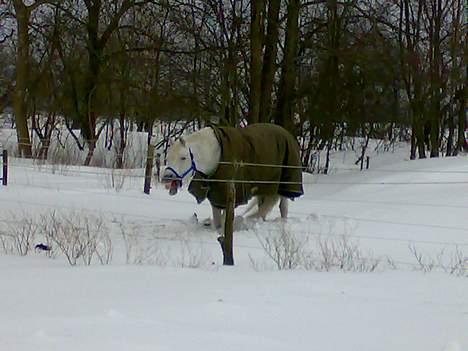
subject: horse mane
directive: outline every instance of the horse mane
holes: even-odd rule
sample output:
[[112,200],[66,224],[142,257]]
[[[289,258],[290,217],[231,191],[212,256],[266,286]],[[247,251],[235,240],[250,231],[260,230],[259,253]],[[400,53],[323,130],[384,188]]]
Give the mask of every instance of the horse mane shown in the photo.
[[210,134],[214,135],[211,127],[205,127],[203,128],[198,130],[190,134],[183,136],[181,136],[178,140],[181,142],[182,146],[186,147],[188,143],[195,142],[201,139],[203,140],[205,138],[209,136],[209,134]]
[[206,172],[210,172],[214,170],[217,166],[219,159],[220,155],[218,154],[216,155],[216,159],[213,159],[214,155],[213,152],[220,152],[220,147],[219,142],[214,133],[213,129],[210,127],[205,127],[191,134],[187,135],[186,134],[183,138],[179,138],[182,146],[186,147],[190,146],[194,154],[197,161],[201,167]]

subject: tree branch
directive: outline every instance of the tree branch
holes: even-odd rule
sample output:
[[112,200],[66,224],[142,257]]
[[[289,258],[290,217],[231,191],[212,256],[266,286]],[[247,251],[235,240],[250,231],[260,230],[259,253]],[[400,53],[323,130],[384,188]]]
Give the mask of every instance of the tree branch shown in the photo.
[[52,4],[58,2],[58,0],[36,0],[34,3],[28,6],[26,6],[28,10],[30,13],[37,9],[40,6],[44,4]]

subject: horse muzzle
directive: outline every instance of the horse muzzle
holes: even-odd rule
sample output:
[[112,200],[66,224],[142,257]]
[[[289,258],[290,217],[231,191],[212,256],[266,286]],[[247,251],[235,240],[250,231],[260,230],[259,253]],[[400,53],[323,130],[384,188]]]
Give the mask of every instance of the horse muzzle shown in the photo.
[[161,181],[165,186],[166,190],[168,190],[170,195],[174,195],[177,194],[178,190],[182,185],[182,181],[178,178],[176,177],[172,174],[165,173],[162,178]]

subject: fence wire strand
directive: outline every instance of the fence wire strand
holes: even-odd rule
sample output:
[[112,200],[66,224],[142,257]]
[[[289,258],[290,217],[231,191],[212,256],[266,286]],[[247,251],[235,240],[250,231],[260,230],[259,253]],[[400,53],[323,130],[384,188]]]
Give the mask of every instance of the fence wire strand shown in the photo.
[[[457,246],[463,247],[468,246],[468,242],[445,241],[429,240],[424,240],[412,238],[392,237],[381,237],[369,235],[352,234],[330,233],[325,234],[301,229],[293,228],[294,233],[297,233],[316,236],[331,237],[338,237],[345,236],[351,238],[394,242],[415,243],[434,245]],[[129,214],[127,213],[115,211],[102,210],[99,214],[104,215],[106,214],[114,216],[120,216],[122,219],[127,218],[143,218],[152,222],[143,224],[137,224],[134,226],[141,228],[157,228],[162,226],[166,228],[168,227],[150,216]],[[468,232],[468,228],[448,227],[435,225],[396,223],[400,225],[407,225],[421,227],[438,228]],[[174,224],[193,225],[188,221],[178,218],[166,218],[163,220],[173,222]],[[27,201],[21,201],[21,203],[25,203],[31,205],[44,207],[55,208],[53,205]],[[67,209],[69,210],[95,213],[96,211],[92,209],[71,207]],[[21,221],[6,219],[2,219],[2,222],[13,224],[21,224]],[[336,219],[341,219],[345,220],[354,219],[350,217],[330,216],[325,215],[322,217],[328,217]],[[264,229],[269,232],[281,232],[280,228],[269,228]],[[388,221],[371,220],[374,222],[388,224]],[[366,221],[366,219],[355,219],[358,221]],[[0,199],[0,201],[10,201],[6,200]],[[63,205],[59,208],[63,209]]]
[[[459,185],[468,184],[468,180],[456,181],[435,181],[413,182],[394,182],[390,181],[368,182],[348,182],[320,181],[318,180],[310,182],[274,181],[251,180],[235,179],[223,179],[209,178],[197,179],[196,178],[189,180],[194,182],[217,183],[251,184],[271,184],[294,185],[362,185],[371,186],[394,185]],[[33,170],[39,173],[55,174],[65,176],[85,174],[83,175],[106,176],[118,176],[131,178],[144,179],[146,175],[125,174],[125,172],[129,172],[129,170],[114,169],[101,172],[93,171],[71,170],[58,170],[45,167],[38,167],[18,165],[13,164],[9,166],[16,168]]]

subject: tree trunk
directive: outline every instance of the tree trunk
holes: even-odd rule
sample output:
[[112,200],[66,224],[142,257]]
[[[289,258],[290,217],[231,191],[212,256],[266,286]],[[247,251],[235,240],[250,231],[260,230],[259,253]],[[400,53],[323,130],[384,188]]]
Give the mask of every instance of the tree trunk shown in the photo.
[[437,4],[433,7],[432,14],[432,23],[431,24],[432,34],[430,39],[432,52],[431,53],[431,87],[432,93],[431,100],[431,134],[430,132],[431,144],[430,157],[439,157],[440,139],[441,103],[441,90],[442,86],[441,81],[441,53],[440,49],[441,41],[440,37],[442,10],[442,0],[437,0]]
[[99,38],[99,21],[101,6],[101,1],[94,1],[88,8],[87,35],[87,52],[88,56],[86,81],[85,90],[85,104],[83,120],[81,128],[85,140],[88,146],[88,153],[84,165],[89,166],[91,162],[97,142],[96,130],[97,116],[95,105],[95,98],[98,79],[101,69],[101,62],[102,50]]
[[96,102],[97,89],[103,61],[103,53],[106,46],[113,33],[118,30],[120,20],[129,9],[137,3],[134,1],[125,1],[121,2],[120,6],[113,15],[107,22],[107,26],[100,28],[100,25],[104,22],[101,15],[102,0],[85,1],[87,10],[87,20],[86,24],[87,36],[87,52],[88,56],[87,71],[84,94],[86,103],[84,116],[82,116],[82,131],[87,142],[89,151],[84,165],[89,165],[91,161],[97,141],[98,136],[96,131],[97,121],[97,109]]
[[[463,150],[468,152],[468,144],[465,137],[465,130],[467,129],[466,120],[466,89],[465,85],[461,89],[461,94],[458,111],[458,133],[457,140],[456,155]],[[467,67],[467,79],[468,77],[468,65]]]
[[88,151],[85,161],[84,160],[84,164],[85,166],[89,166],[93,157],[97,142],[95,139],[90,139],[87,141]]
[[16,124],[18,147],[20,157],[32,158],[32,147],[29,133],[27,111],[27,85],[29,74],[29,48],[30,44],[29,31],[29,21],[30,13],[28,8],[24,5],[22,1],[15,0],[14,5],[16,13],[17,31],[18,40],[16,54],[16,81],[13,100],[13,106]]
[[124,164],[124,155],[126,144],[125,122],[125,113],[121,112],[119,117],[119,127],[120,137],[118,151],[116,159],[116,168],[121,169],[123,168]]
[[290,0],[288,6],[287,24],[284,54],[281,76],[278,94],[278,98],[275,116],[275,123],[282,126],[295,135],[293,117],[294,119],[293,101],[295,89],[296,69],[296,64],[295,60],[297,55],[299,32],[299,27],[298,23],[300,6],[300,0]]
[[263,26],[264,0],[259,0],[257,1],[251,1],[251,12],[250,35],[250,47],[251,51],[250,68],[250,87],[249,106],[250,108],[248,116],[248,124],[257,123],[259,120],[261,93],[262,58],[263,36]]
[[279,0],[269,0],[268,17],[268,22],[267,33],[265,41],[265,51],[263,61],[263,65],[261,81],[261,96],[259,117],[259,121],[265,123],[271,121],[272,95],[274,78],[276,70],[276,64],[278,43],[279,23],[279,16],[281,1]]
[[412,128],[411,137],[410,156],[410,160],[415,160],[416,158],[416,153],[417,149],[416,142],[416,134],[415,132],[416,128],[414,120],[413,119]]
[[[452,81],[458,81],[454,94],[454,99],[457,103],[454,108],[453,113],[454,114],[453,119],[456,115],[457,122],[453,121],[457,126],[458,133],[455,137],[453,155],[455,156],[464,149],[468,152],[468,146],[464,134],[466,127],[466,100],[467,96],[466,83],[468,79],[468,67],[466,60],[461,60],[459,66],[452,67]],[[462,57],[468,57],[468,43],[467,45],[468,34],[463,29],[463,14],[465,9],[461,0],[457,0],[453,7],[452,17],[454,23],[453,34],[451,37],[451,56],[452,62],[457,62],[457,58]]]
[[447,145],[446,156],[453,156],[454,154],[454,140],[455,126],[454,119],[455,117],[452,109],[449,109],[448,116],[448,128],[449,132],[447,140]]

